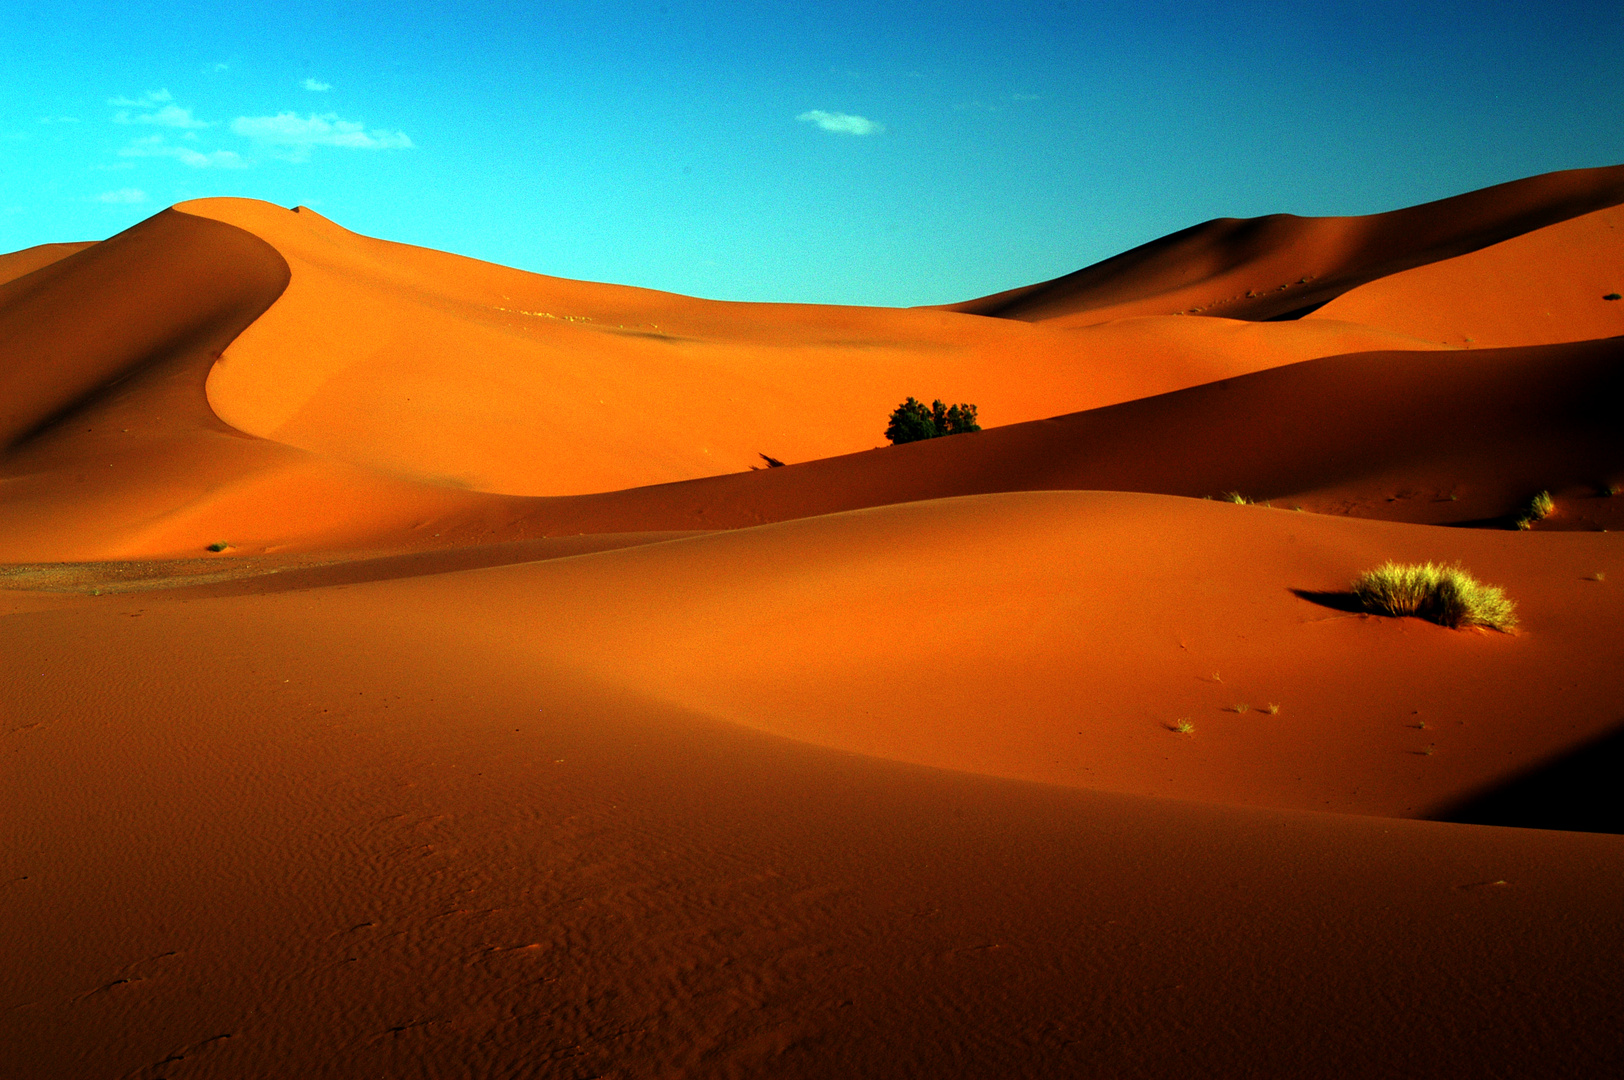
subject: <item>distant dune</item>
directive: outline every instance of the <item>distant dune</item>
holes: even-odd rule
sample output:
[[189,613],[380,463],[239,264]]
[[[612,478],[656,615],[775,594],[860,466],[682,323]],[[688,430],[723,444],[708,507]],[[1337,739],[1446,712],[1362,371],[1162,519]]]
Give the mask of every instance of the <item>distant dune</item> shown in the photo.
[[1057,320],[1077,326],[1140,315],[1202,314],[1255,320],[1294,319],[1370,281],[1462,256],[1539,229],[1624,202],[1624,166],[1545,174],[1407,209],[1362,217],[1306,218],[1282,214],[1253,219],[1217,219],[1174,234],[1063,277],[950,306],[943,310],[1038,322]]
[[[678,1076],[1563,1077],[1623,1074],[1624,823],[1615,789],[1623,740],[1624,300],[1624,166],[1550,174],[1368,218],[1212,221],[1059,279],[940,309],[725,303],[538,275],[357,235],[310,211],[230,198],[181,203],[108,240],[0,254],[0,788],[0,1075],[24,1077]],[[1516,602],[1512,634],[1362,613],[1349,581],[1384,561],[1459,563]],[[907,395],[977,403],[985,431],[883,447],[886,416]]]

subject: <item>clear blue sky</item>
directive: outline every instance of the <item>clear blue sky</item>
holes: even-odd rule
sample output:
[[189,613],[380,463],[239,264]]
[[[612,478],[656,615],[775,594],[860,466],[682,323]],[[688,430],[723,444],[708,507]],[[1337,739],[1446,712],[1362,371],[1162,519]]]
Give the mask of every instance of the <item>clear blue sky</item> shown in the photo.
[[359,232],[562,276],[647,286],[715,298],[902,305],[949,302],[1056,276],[1206,218],[1270,213],[1343,214],[1382,211],[1549,170],[1624,162],[1624,17],[1598,3],[1383,4],[1025,3],[1019,4],[698,2],[379,4],[86,3],[10,4],[0,29],[0,250],[108,236],[179,200],[220,194],[307,205]]

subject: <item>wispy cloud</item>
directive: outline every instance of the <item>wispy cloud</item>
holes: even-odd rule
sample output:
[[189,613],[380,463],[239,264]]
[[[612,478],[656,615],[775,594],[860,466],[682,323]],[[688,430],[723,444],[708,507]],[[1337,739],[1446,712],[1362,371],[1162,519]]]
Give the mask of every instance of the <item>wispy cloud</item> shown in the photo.
[[111,191],[105,192],[93,197],[93,201],[104,204],[123,205],[141,204],[147,200],[147,193],[140,189],[127,187]]
[[368,150],[414,148],[411,140],[403,132],[374,129],[369,131],[361,123],[343,120],[333,113],[305,116],[286,112],[264,117],[239,117],[231,122],[230,131],[264,146],[279,149],[285,158],[296,161],[307,160],[313,147],[323,146]]
[[812,109],[797,116],[798,121],[815,123],[818,127],[826,131],[854,135],[869,135],[885,131],[884,126],[861,116]]
[[140,139],[118,151],[120,157],[172,158],[192,168],[245,168],[247,163],[235,151],[223,150],[202,152],[186,147],[169,145],[160,134]]
[[217,62],[207,66],[203,69],[204,73],[219,73],[229,70],[229,64],[224,62]]
[[172,95],[166,89],[155,91],[150,91],[139,98],[115,97],[108,100],[109,105],[122,108],[132,108],[149,109],[173,101]]
[[166,89],[149,92],[139,98],[116,97],[108,100],[110,104],[121,110],[113,116],[114,122],[128,124],[143,124],[176,129],[193,130],[213,126],[208,122],[199,120],[194,117],[191,110],[174,104],[172,96]]
[[133,115],[127,112],[121,112],[115,115],[114,120],[119,123],[132,123],[187,130],[203,129],[213,125],[209,122],[201,121],[194,118],[190,109],[168,104],[155,112]]
[[324,92],[332,89],[331,84],[319,81],[314,78],[305,78],[302,83],[303,88],[308,91],[319,92]]

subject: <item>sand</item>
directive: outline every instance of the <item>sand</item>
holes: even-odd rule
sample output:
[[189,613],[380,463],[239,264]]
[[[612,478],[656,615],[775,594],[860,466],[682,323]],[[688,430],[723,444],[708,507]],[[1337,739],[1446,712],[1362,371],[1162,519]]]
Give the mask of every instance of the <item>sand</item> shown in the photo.
[[[109,240],[0,256],[0,627],[0,919],[0,1075],[24,1077],[539,1076],[1605,1076],[1622,1070],[1624,825],[1616,796],[1624,619],[1619,393],[1624,351],[1610,290],[1624,171],[1551,174],[1372,219],[1206,226],[979,311],[730,304],[530,274],[356,235],[313,213],[233,199],[185,203]],[[1458,561],[1517,601],[1515,633],[1454,629],[1351,610],[1350,579],[1386,559]],[[1317,311],[1282,321],[1265,304],[1178,315],[1191,288],[1312,257]],[[980,404],[983,433],[881,448],[885,413],[907,394]],[[1510,524],[1542,488],[1557,511],[1525,531]],[[1214,277],[1210,255],[1218,247],[1246,258]]]

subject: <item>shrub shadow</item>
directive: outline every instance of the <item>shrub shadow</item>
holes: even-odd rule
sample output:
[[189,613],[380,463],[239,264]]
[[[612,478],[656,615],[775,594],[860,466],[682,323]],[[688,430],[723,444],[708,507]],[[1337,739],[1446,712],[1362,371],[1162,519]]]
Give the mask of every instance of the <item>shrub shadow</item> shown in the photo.
[[1618,779],[1624,767],[1624,725],[1605,735],[1428,817],[1435,821],[1624,835],[1624,789]]
[[1358,599],[1352,592],[1343,590],[1335,591],[1314,591],[1293,588],[1290,591],[1299,598],[1318,605],[1340,611],[1352,613],[1361,613],[1365,610]]

